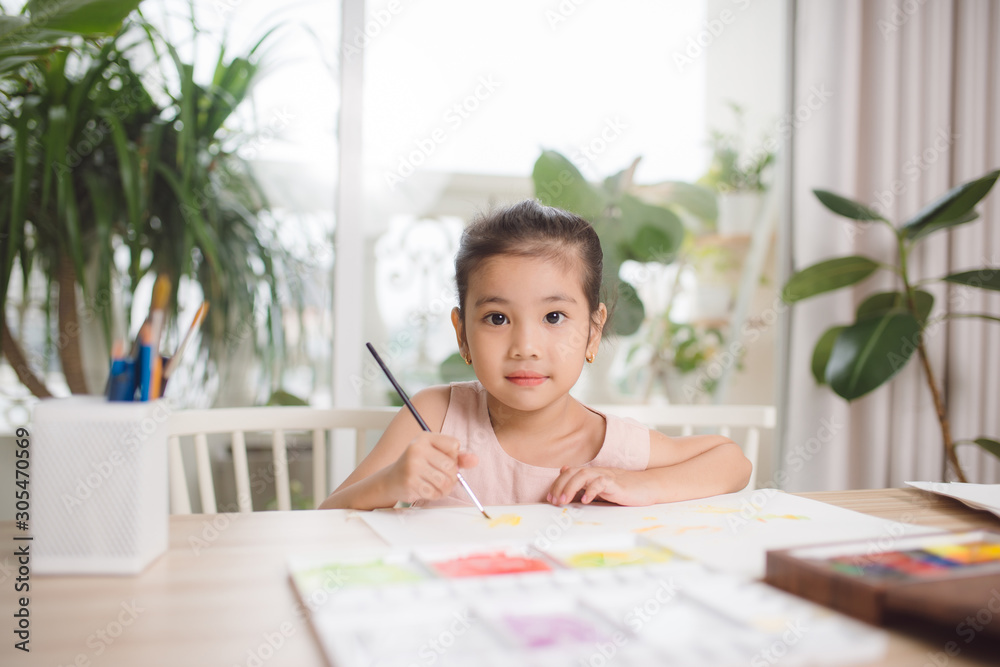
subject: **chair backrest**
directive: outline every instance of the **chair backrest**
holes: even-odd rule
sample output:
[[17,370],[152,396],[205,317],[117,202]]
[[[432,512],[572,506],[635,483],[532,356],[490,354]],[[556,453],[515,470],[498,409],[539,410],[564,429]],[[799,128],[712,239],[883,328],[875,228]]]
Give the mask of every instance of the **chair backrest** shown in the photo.
[[366,454],[366,430],[384,430],[397,412],[398,408],[326,409],[303,407],[252,407],[178,411],[171,415],[168,436],[171,512],[175,514],[191,514],[191,508],[181,450],[181,437],[193,436],[197,476],[202,512],[217,513],[217,506],[207,436],[211,434],[230,434],[238,511],[252,512],[251,489],[245,434],[249,432],[271,432],[273,469],[278,510],[291,510],[291,495],[286,444],[286,432],[312,432],[312,469],[314,505],[318,505],[327,495],[327,431],[335,429],[350,429],[356,432],[354,457],[355,463]]
[[761,429],[773,429],[776,425],[776,409],[772,406],[742,405],[594,405],[590,407],[601,412],[634,419],[654,429],[666,429],[679,428],[682,435],[693,435],[696,428],[713,427],[724,437],[732,437],[732,429],[745,429],[745,439],[738,443],[753,466],[750,480],[746,488],[755,489],[756,483]]

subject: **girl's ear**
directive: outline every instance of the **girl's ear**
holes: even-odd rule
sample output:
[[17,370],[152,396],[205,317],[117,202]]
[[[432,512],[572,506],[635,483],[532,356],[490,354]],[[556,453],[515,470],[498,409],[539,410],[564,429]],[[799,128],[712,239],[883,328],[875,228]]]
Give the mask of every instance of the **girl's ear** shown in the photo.
[[460,353],[464,357],[468,357],[467,342],[464,325],[458,306],[451,310],[451,320],[456,333],[456,337]]
[[587,355],[596,355],[602,338],[604,327],[607,321],[608,313],[605,303],[600,303],[597,312],[591,321],[590,334],[588,341],[587,350]]

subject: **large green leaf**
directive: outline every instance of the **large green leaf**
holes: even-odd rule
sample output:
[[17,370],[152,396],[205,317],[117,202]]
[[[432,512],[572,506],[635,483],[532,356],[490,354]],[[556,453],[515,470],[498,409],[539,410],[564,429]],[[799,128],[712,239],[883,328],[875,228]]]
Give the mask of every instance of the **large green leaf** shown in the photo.
[[868,277],[879,267],[878,263],[866,257],[860,256],[847,256],[823,261],[799,271],[790,278],[783,288],[782,297],[785,302],[792,303],[826,292],[854,284]]
[[612,311],[610,319],[610,329],[612,333],[622,336],[627,336],[637,332],[645,316],[644,307],[635,290],[629,283],[619,280],[617,284],[617,297],[612,306]]
[[593,223],[600,217],[606,204],[604,196],[599,189],[591,185],[568,159],[556,151],[545,150],[535,163],[532,174],[536,197],[544,204],[571,211]]
[[[118,30],[126,16],[138,7],[141,0],[29,0],[25,8],[31,19],[31,23],[39,28],[62,31],[91,36],[111,34]],[[25,34],[30,39],[30,28],[21,27],[17,35]]]
[[986,451],[1000,459],[1000,443],[996,440],[984,437],[975,438],[975,443]]
[[[858,320],[873,316],[882,315],[894,310],[907,310],[909,305],[903,292],[890,291],[872,294],[858,307],[856,316]],[[921,324],[925,323],[934,305],[934,296],[924,290],[916,290],[914,297],[917,313],[917,319]]]
[[1000,290],[1000,267],[985,267],[981,269],[963,272],[949,275],[942,279],[948,282],[992,290]]
[[843,326],[834,326],[827,330],[818,340],[814,349],[811,361],[811,368],[813,376],[817,383],[821,385],[826,384],[826,368],[835,342],[840,333],[847,327]]
[[828,191],[815,188],[814,193],[823,205],[836,214],[852,219],[862,221],[885,220],[883,217],[868,207],[860,203]]
[[1000,170],[996,170],[979,178],[955,187],[937,200],[926,206],[901,228],[906,238],[913,239],[922,236],[928,226],[934,226],[934,230],[950,226],[943,223],[959,224],[969,221],[966,217],[978,202],[986,196],[1000,175]]
[[841,331],[833,345],[825,376],[828,383],[837,394],[850,401],[863,396],[886,382],[906,364],[919,342],[921,326],[909,312],[892,312],[884,315],[861,320]]
[[684,239],[685,231],[683,224],[676,214],[664,207],[650,205],[631,195],[625,194],[620,197],[619,206],[620,216],[617,221],[622,227],[624,234],[618,237],[623,239],[625,244],[622,248],[622,259],[631,259],[642,262],[654,261],[664,263],[672,262]]
[[912,233],[909,238],[914,241],[918,240],[940,230],[952,228],[975,220],[979,218],[979,214],[975,210],[971,210],[966,214],[958,218],[949,220],[941,220],[928,224],[918,231]]

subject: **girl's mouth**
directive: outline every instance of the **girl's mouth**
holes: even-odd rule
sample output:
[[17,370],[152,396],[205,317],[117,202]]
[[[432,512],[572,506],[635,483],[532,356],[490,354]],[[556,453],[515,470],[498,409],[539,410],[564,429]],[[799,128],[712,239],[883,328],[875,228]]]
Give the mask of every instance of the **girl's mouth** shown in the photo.
[[506,376],[506,379],[516,385],[527,387],[537,386],[546,381],[548,377],[538,373],[527,371],[517,371]]

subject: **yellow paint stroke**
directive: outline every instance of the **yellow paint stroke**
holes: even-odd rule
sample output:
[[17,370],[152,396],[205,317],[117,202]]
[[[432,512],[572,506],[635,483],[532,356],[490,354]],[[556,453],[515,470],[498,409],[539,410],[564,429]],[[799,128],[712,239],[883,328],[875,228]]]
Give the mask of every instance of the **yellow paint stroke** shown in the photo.
[[766,523],[769,520],[776,519],[799,520],[809,520],[809,516],[788,514],[781,515],[771,514],[760,514],[752,517],[758,521]]
[[656,525],[638,528],[632,530],[633,533],[639,533],[646,532],[665,527],[663,525],[659,524]]
[[714,514],[724,514],[739,513],[741,510],[737,508],[732,508],[708,505],[700,505],[696,507],[695,511],[699,513]]
[[503,514],[491,520],[489,526],[493,528],[503,525],[516,526],[520,523],[522,518],[520,515],[512,514]]
[[653,516],[647,516],[642,518],[644,519],[642,520],[652,521],[657,520],[657,517]]

